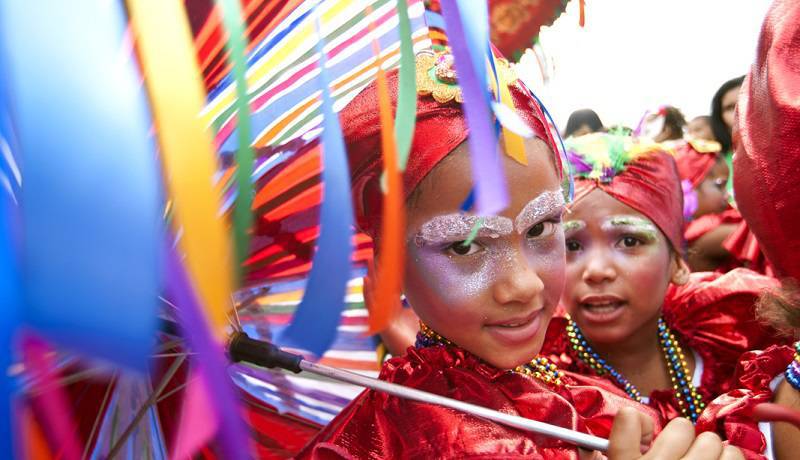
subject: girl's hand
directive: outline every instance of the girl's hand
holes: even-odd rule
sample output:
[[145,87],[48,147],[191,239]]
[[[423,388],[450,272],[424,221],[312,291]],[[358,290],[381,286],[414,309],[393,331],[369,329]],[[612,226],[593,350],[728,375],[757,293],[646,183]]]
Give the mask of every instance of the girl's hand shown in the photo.
[[617,412],[609,439],[610,445],[607,455],[610,460],[631,460],[635,459],[652,460],[669,460],[673,459],[692,460],[744,460],[744,456],[738,448],[724,444],[716,433],[706,432],[696,437],[694,427],[691,422],[683,418],[673,419],[653,442],[653,423],[650,418],[632,408],[624,408]]

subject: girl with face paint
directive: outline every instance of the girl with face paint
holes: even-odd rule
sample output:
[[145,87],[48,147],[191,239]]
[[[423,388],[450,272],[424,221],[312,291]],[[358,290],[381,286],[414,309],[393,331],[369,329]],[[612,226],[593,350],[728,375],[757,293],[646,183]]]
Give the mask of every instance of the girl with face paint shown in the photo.
[[[624,393],[603,380],[560,370],[539,354],[549,320],[557,306],[563,286],[565,255],[561,221],[565,203],[559,159],[540,107],[517,79],[500,82],[508,87],[517,113],[531,128],[536,137],[524,140],[525,163],[501,154],[511,205],[496,215],[477,215],[460,209],[470,193],[470,151],[465,141],[468,131],[454,82],[438,78],[449,74],[451,58],[418,56],[418,78],[427,79],[417,102],[417,123],[408,164],[403,176],[407,208],[405,232],[406,251],[404,293],[422,322],[415,346],[383,364],[381,379],[514,414],[602,436],[610,436],[613,417],[622,408],[635,408],[635,412],[624,412],[611,439],[611,458],[638,458],[639,443],[648,444],[649,440],[625,432],[625,417],[639,413],[658,430],[661,421],[654,411],[628,398]],[[369,390],[361,394],[308,445],[298,458],[461,458],[470,457],[583,458],[576,448],[561,441],[512,429],[437,406],[421,404]],[[381,163],[377,92],[374,82],[342,110],[341,117],[350,163],[357,223],[368,235],[378,235],[381,218]],[[675,459],[687,453],[662,450],[673,443],[665,440],[652,454]],[[396,105],[398,73],[387,74],[392,105]],[[686,427],[672,425],[665,430],[668,439],[680,430],[685,441]],[[375,265],[380,269],[381,253],[375,254]],[[718,437],[701,441],[719,445]],[[505,139],[501,136],[499,149],[504,149]]]
[[687,261],[692,271],[718,271],[723,273],[738,267],[745,267],[770,276],[774,273],[760,250],[757,242],[750,232],[740,213],[730,205],[727,191],[730,174],[728,165],[718,143],[698,140],[693,140],[676,147],[677,156],[676,161],[684,194],[684,217],[686,221],[684,232],[684,237],[687,243]]
[[690,273],[681,256],[682,240],[682,195],[674,160],[659,145],[612,133],[589,135],[567,141],[568,156],[576,174],[576,198],[562,218],[567,252],[566,283],[561,302],[569,316],[553,318],[542,351],[565,369],[602,377],[625,391],[631,399],[647,403],[667,419],[684,416],[696,422],[707,403],[720,394],[733,388],[733,374],[740,355],[746,351],[770,345],[775,339],[772,331],[756,324],[753,304],[762,290],[776,285],[775,280],[744,269],[738,269],[726,274]]

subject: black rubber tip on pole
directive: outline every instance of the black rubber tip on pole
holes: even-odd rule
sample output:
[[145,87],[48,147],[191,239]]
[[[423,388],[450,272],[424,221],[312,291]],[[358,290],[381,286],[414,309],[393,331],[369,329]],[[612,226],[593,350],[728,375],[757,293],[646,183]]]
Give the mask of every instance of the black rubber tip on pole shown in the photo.
[[286,352],[269,342],[252,339],[243,332],[236,332],[229,343],[228,352],[233,362],[248,362],[262,367],[273,368],[281,368],[296,373],[301,372],[300,363],[304,358],[300,355]]

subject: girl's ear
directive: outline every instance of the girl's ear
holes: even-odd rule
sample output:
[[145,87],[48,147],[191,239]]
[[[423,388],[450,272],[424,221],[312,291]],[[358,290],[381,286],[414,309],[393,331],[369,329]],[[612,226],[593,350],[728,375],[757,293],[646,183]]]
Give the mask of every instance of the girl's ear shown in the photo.
[[679,254],[675,253],[675,266],[672,273],[671,282],[676,285],[683,285],[688,282],[691,271],[687,264],[684,260]]

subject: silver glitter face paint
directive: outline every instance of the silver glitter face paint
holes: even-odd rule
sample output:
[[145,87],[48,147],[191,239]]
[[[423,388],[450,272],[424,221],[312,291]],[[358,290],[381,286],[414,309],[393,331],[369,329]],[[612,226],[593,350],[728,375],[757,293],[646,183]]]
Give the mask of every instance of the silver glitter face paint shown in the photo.
[[[470,235],[474,227],[479,221],[481,217],[459,214],[451,214],[442,216],[436,216],[424,224],[414,238],[415,244],[419,246],[449,243],[466,240]],[[478,238],[497,238],[511,234],[513,230],[513,225],[511,219],[499,216],[483,217],[483,222],[477,233]]]
[[635,234],[641,237],[650,243],[658,241],[659,228],[651,221],[643,217],[622,215],[620,216],[612,216],[606,219],[601,225],[601,229],[606,232],[619,231],[624,231]]
[[584,230],[586,227],[586,223],[581,220],[569,220],[571,221],[566,221],[562,223],[563,228],[565,236],[569,236],[574,233]]
[[558,211],[563,210],[565,203],[561,190],[556,191],[548,191],[544,192],[529,202],[515,219],[515,225],[516,231],[520,234],[527,232],[530,227],[538,223],[544,218]]

